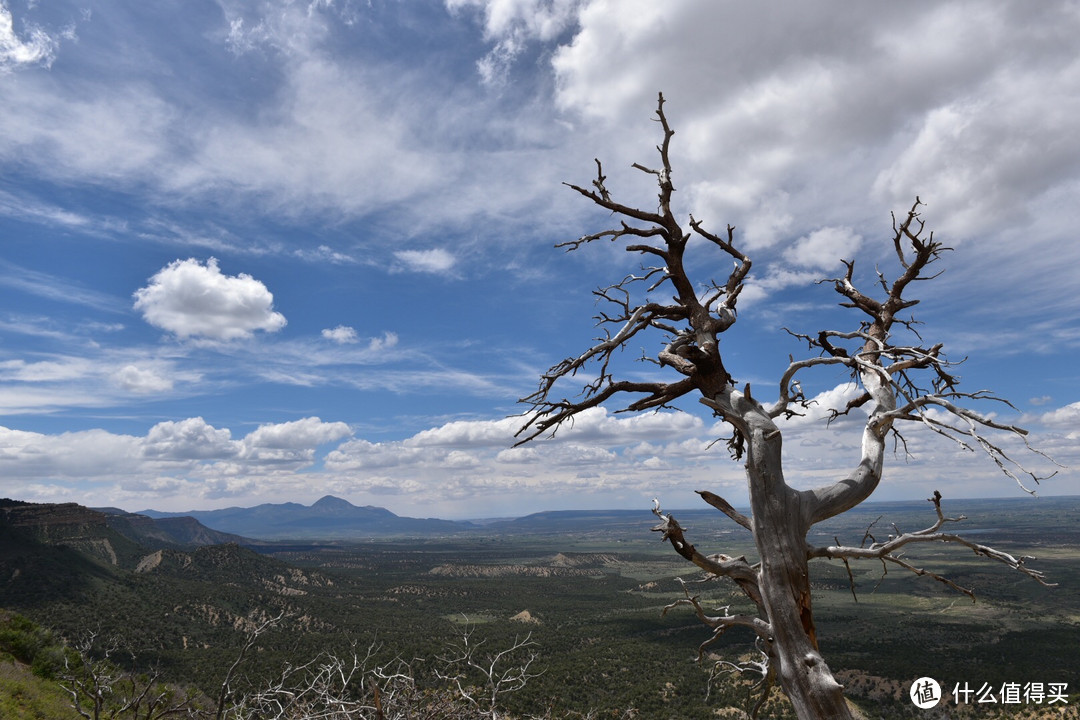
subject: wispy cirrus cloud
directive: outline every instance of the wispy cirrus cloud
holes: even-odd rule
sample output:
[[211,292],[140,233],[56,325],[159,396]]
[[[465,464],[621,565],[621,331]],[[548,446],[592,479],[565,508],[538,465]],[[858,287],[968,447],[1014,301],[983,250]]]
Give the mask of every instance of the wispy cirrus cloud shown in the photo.
[[4,285],[32,295],[54,301],[73,304],[111,313],[126,313],[127,309],[121,299],[83,286],[76,280],[22,267],[6,260],[0,258],[0,285]]
[[426,250],[404,250],[395,252],[394,256],[398,262],[392,271],[402,272],[406,271],[442,275],[450,275],[457,264],[457,258],[450,252],[442,248],[434,248]]

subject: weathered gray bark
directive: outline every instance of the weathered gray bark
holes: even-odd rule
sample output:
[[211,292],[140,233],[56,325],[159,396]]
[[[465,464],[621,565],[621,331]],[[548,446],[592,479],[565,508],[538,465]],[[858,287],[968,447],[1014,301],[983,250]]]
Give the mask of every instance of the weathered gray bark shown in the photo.
[[[760,562],[701,553],[689,542],[675,519],[653,508],[662,523],[656,528],[678,553],[708,573],[732,579],[756,606],[758,615],[708,615],[693,596],[675,604],[689,604],[717,636],[734,626],[751,629],[768,660],[761,706],[775,677],[802,718],[851,718],[842,689],[818,650],[810,587],[809,560],[817,556],[838,559],[878,558],[953,585],[943,578],[909,565],[893,552],[906,544],[933,540],[960,543],[1043,582],[1041,574],[1026,567],[1024,561],[938,530],[951,519],[942,515],[938,493],[933,498],[939,521],[930,528],[867,547],[811,547],[806,538],[812,525],[849,510],[870,497],[881,481],[886,439],[890,433],[903,441],[895,425],[910,420],[965,447],[985,451],[1010,478],[1028,472],[987,439],[986,430],[1022,436],[1027,433],[959,406],[964,399],[998,399],[984,392],[960,392],[940,344],[924,348],[918,335],[910,345],[895,341],[894,325],[910,330],[910,322],[897,314],[919,302],[903,297],[911,282],[926,279],[925,270],[946,248],[923,232],[918,199],[899,225],[894,220],[893,244],[900,273],[891,284],[878,272],[883,299],[867,296],[854,285],[854,261],[844,261],[847,274],[832,281],[845,306],[862,313],[858,331],[821,330],[817,335],[794,334],[818,354],[790,364],[779,383],[779,399],[768,409],[752,396],[749,384],[739,391],[721,359],[719,336],[736,323],[736,303],[752,263],[736,246],[732,226],[724,237],[712,234],[691,216],[687,233],[670,209],[673,186],[668,150],[672,135],[659,97],[657,118],[663,130],[659,168],[633,167],[656,178],[659,190],[656,212],[626,206],[612,200],[599,159],[592,189],[569,187],[622,219],[619,226],[560,245],[575,250],[597,239],[631,240],[624,249],[660,263],[595,293],[616,309],[601,315],[600,325],[616,327],[585,352],[555,365],[541,379],[538,391],[522,400],[533,408],[519,431],[523,443],[554,430],[580,412],[630,394],[625,410],[659,409],[688,394],[695,394],[733,429],[728,445],[735,459],[745,459],[752,516],[746,518],[721,497],[702,491],[701,497],[754,535]],[[833,410],[834,418],[860,406],[868,413],[859,457],[851,474],[816,489],[799,491],[784,482],[782,434],[775,421],[807,406],[795,376],[800,372],[823,365],[844,365],[864,391],[845,408]],[[615,380],[609,366],[613,353],[644,331],[661,331],[668,343],[652,362],[683,376],[669,383]],[[735,263],[725,283],[694,281],[683,260],[692,234]],[[553,395],[559,382],[596,366],[594,377],[574,401]],[[661,286],[674,294],[669,305],[652,300]]]
[[703,400],[737,428],[746,441],[746,468],[753,522],[753,533],[760,559],[757,582],[769,633],[766,643],[766,652],[782,687],[800,718],[847,718],[851,716],[839,684],[819,651],[813,617],[806,537],[814,507],[813,496],[792,489],[784,481],[782,462],[782,434],[763,407],[743,394],[729,388],[715,398]]

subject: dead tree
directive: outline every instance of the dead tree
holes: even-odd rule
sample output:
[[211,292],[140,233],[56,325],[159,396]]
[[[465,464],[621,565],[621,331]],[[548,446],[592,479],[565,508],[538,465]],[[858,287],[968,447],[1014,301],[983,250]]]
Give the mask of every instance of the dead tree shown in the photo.
[[484,641],[474,641],[471,629],[467,627],[460,642],[450,646],[448,654],[439,658],[445,669],[436,671],[439,677],[452,685],[457,695],[471,707],[475,717],[497,720],[505,716],[499,709],[500,697],[519,691],[541,674],[530,670],[538,656],[530,633],[523,638],[516,638],[510,647],[485,653],[483,649]]
[[[1025,486],[1022,477],[1039,480],[1012,459],[994,436],[1025,437],[1027,432],[970,409],[971,404],[998,399],[989,393],[962,391],[940,344],[926,345],[901,314],[919,301],[905,295],[916,281],[932,279],[931,266],[947,248],[924,229],[919,199],[894,226],[892,245],[899,267],[895,280],[877,273],[877,297],[856,287],[855,261],[845,259],[843,276],[828,281],[859,319],[854,328],[794,335],[809,346],[811,356],[791,363],[779,379],[778,400],[767,405],[752,394],[748,383],[739,388],[723,362],[720,337],[736,323],[736,305],[753,263],[737,246],[733,226],[716,235],[691,215],[684,225],[672,211],[673,182],[668,149],[673,135],[660,94],[656,115],[662,134],[658,168],[634,163],[634,168],[655,178],[659,188],[657,209],[647,210],[622,204],[609,191],[600,161],[591,187],[568,186],[614,216],[618,226],[558,245],[574,251],[600,239],[624,243],[624,250],[647,259],[641,271],[594,292],[606,307],[597,318],[604,335],[578,356],[565,359],[542,376],[537,391],[521,400],[531,407],[518,434],[520,444],[553,432],[583,411],[608,403],[619,403],[619,412],[667,409],[678,399],[694,394],[732,429],[727,443],[733,458],[745,462],[752,515],[743,515],[721,497],[702,490],[700,497],[754,535],[760,561],[702,554],[685,538],[683,528],[657,505],[658,529],[675,550],[707,573],[732,579],[757,608],[755,614],[708,616],[694,597],[685,599],[718,634],[732,627],[745,627],[755,633],[768,662],[765,693],[775,677],[802,718],[850,718],[843,690],[819,652],[811,604],[809,560],[816,557],[839,559],[878,558],[926,575],[899,556],[897,550],[913,543],[934,541],[957,542],[1043,582],[1042,575],[1014,557],[940,530],[946,521],[935,493],[938,521],[932,527],[865,547],[813,547],[806,541],[810,527],[857,506],[873,494],[880,481],[889,436],[902,444],[901,424],[915,423],[968,449],[985,452],[1004,472]],[[798,380],[800,373],[823,366],[844,367],[861,389],[861,396],[833,412],[834,418],[858,407],[867,414],[859,458],[850,474],[813,490],[797,490],[785,482],[782,460],[782,432],[776,421],[808,406]],[[673,376],[672,380],[630,380],[614,377],[613,355],[648,333],[660,333],[664,348],[648,359]],[[701,266],[689,267],[684,259],[690,241],[713,249],[719,259],[705,268],[732,267],[721,282],[700,276]],[[563,383],[575,376],[588,378],[579,395],[561,397]]]
[[256,690],[236,695],[223,716],[225,720],[410,720],[497,720],[508,717],[499,707],[506,695],[522,689],[539,674],[529,669],[537,658],[536,645],[528,636],[503,649],[484,652],[484,642],[473,640],[471,630],[466,629],[461,641],[450,646],[447,656],[435,659],[434,677],[425,681],[416,679],[416,668],[421,661],[406,662],[400,658],[380,663],[376,658],[381,648],[372,644],[363,655],[355,650],[348,656],[325,652],[303,664],[285,666],[278,677]]
[[[160,672],[156,670],[140,672],[134,668],[126,671],[117,663],[121,654],[115,641],[99,648],[100,639],[97,631],[91,631],[64,654],[64,670],[60,678],[60,685],[70,696],[71,707],[84,720],[164,720],[168,718],[199,718],[202,713],[197,698],[164,681]],[[135,656],[128,653],[128,659],[134,665]]]

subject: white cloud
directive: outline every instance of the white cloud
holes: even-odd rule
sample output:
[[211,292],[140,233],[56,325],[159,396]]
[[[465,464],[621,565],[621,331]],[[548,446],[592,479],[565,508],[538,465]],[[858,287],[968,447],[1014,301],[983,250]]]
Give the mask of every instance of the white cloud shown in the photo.
[[[809,408],[792,407],[800,414],[788,419],[778,419],[777,423],[784,431],[795,430],[802,428],[823,426],[825,420],[829,418],[832,410],[840,411],[844,410],[848,402],[860,396],[863,392],[859,385],[847,382],[821,392],[808,399]],[[866,415],[862,410],[856,409],[851,412],[850,418],[838,418],[835,422],[837,426],[833,432],[846,432],[839,429],[839,425],[846,423],[848,419],[860,422],[865,421]],[[861,433],[857,430],[851,438],[856,445],[861,442]],[[851,432],[849,427],[846,431]]]
[[850,227],[824,227],[800,238],[790,247],[783,252],[783,258],[788,262],[799,266],[821,270],[829,270],[839,265],[841,260],[853,260],[856,252],[862,243],[862,237]]
[[141,367],[131,364],[124,367],[113,374],[113,380],[124,389],[135,394],[154,394],[170,391],[173,387],[172,379],[161,375],[156,369]]
[[177,421],[167,421],[159,423],[150,429],[143,445],[143,456],[157,459],[176,460],[200,460],[232,457],[239,452],[239,445],[231,439],[231,432],[226,428],[216,429],[200,417]]
[[[908,207],[917,193],[930,204],[936,227],[951,234],[975,235],[1023,213],[1062,178],[1075,178],[1080,164],[1080,138],[1065,129],[1080,110],[1080,68],[1072,39],[1080,27],[1080,15],[1072,2],[1046,2],[1033,14],[1026,3],[917,3],[900,8],[874,4],[853,6],[834,2],[812,8],[798,4],[708,3],[595,0],[582,5],[573,41],[556,49],[553,61],[559,106],[601,125],[616,141],[648,148],[629,124],[649,111],[662,89],[677,133],[672,145],[684,192],[695,201],[698,219],[732,223],[744,230],[748,247],[765,246],[791,216],[801,223],[853,225],[867,221],[866,207],[876,214]],[[780,192],[791,198],[785,207],[761,214],[763,199]],[[715,28],[725,28],[724,42],[715,42]]]
[[85,378],[93,373],[95,367],[93,363],[83,358],[68,357],[57,360],[48,360],[33,362],[29,362],[19,359],[0,362],[0,379],[10,382],[24,382],[35,383],[65,381]]
[[70,277],[61,277],[46,273],[25,268],[0,258],[0,284],[53,301],[85,306],[110,312],[123,312],[123,307],[114,296],[82,287],[80,282]]
[[290,49],[291,58],[280,67],[284,77],[278,100],[263,122],[253,123],[244,116],[219,116],[211,126],[202,127],[192,155],[178,157],[181,166],[160,182],[176,192],[201,194],[209,187],[256,198],[268,212],[295,216],[326,211],[353,217],[395,206],[405,200],[421,197],[461,170],[457,156],[432,153],[418,136],[436,112],[427,113],[402,101],[423,94],[425,89],[407,90],[408,76],[398,75],[396,83],[385,83],[393,68],[336,62],[308,47],[305,38],[314,31],[298,19],[293,36],[301,46]]
[[424,430],[416,434],[403,443],[409,447],[495,447],[504,448],[515,443],[514,434],[522,423],[522,418],[513,417],[492,421],[463,420],[449,422],[437,427]]
[[[352,430],[343,422],[324,422],[315,416],[291,422],[262,425],[241,440],[234,440],[229,428],[217,428],[200,417],[157,423],[142,437],[115,434],[99,429],[53,435],[0,428],[0,460],[11,483],[42,485],[36,478],[76,479],[84,483],[81,489],[93,495],[112,482],[123,488],[125,497],[139,497],[146,503],[172,488],[184,502],[214,493],[214,479],[233,478],[235,487],[244,482],[249,491],[257,492],[264,482],[277,482],[301,488],[309,483],[302,476],[282,477],[280,473],[295,473],[314,461],[316,447],[350,436]],[[88,504],[102,504],[87,498]]]
[[6,112],[0,112],[0,155],[34,164],[43,177],[62,180],[91,178],[99,182],[122,185],[175,174],[178,159],[173,142],[185,133],[175,125],[181,113],[147,86],[103,85],[85,81],[71,94],[57,94],[53,85],[40,77],[25,76],[9,79],[5,90]]
[[393,254],[399,262],[398,271],[407,271],[434,274],[447,274],[456,266],[457,259],[453,254],[442,248],[435,248],[427,250],[410,250],[398,251]]
[[[745,476],[741,464],[729,461],[723,440],[730,430],[721,424],[707,425],[700,417],[670,412],[632,416],[612,416],[601,410],[585,414],[575,428],[567,427],[552,440],[539,440],[519,448],[510,448],[520,418],[447,422],[400,440],[377,441],[353,436],[348,424],[310,417],[288,422],[264,424],[240,440],[199,418],[158,423],[143,437],[116,435],[100,430],[50,435],[0,428],[0,462],[13,489],[29,499],[50,499],[58,482],[86,479],[81,489],[99,503],[124,501],[125,506],[185,509],[226,499],[232,504],[313,500],[329,492],[372,503],[387,495],[399,498],[394,511],[415,515],[480,516],[542,507],[597,506],[647,506],[651,497],[659,494],[668,506],[699,506],[691,490],[708,489],[744,503]],[[827,409],[843,407],[859,390],[845,383],[817,394],[808,415],[783,421],[786,477],[795,488],[807,488],[845,476],[858,463],[862,424],[861,410],[826,426]],[[887,457],[883,493],[932,491],[947,476],[955,494],[984,480],[993,467],[912,424],[904,433],[912,458]],[[1067,432],[1050,436],[1046,447],[1068,463],[1076,459],[1075,439],[1066,433],[1076,425],[1080,402],[1042,415],[1041,425]],[[318,446],[345,440],[328,451],[321,465],[316,464]],[[1002,476],[1001,494],[1013,486]]]
[[[35,478],[87,480],[93,487],[101,480],[131,473],[133,459],[139,457],[139,439],[131,436],[114,434],[98,429],[52,435],[14,430],[0,426],[0,461],[4,463],[6,475],[5,482],[32,482]],[[83,488],[92,493],[93,488]]]
[[490,39],[501,39],[509,35],[518,34],[542,40],[553,40],[575,22],[577,9],[584,4],[579,0],[446,0],[446,6],[453,12],[465,7],[481,8],[483,12],[485,36]]
[[337,251],[326,245],[320,245],[314,251],[303,249],[294,250],[294,255],[310,262],[328,262],[335,265],[355,264],[358,262],[354,257]]
[[282,423],[262,425],[243,439],[244,445],[250,448],[301,449],[311,448],[346,437],[352,434],[348,424],[341,422],[323,422],[319,417],[308,417],[300,420]]
[[579,0],[446,0],[446,7],[452,12],[458,12],[463,8],[481,8],[484,18],[484,36],[495,43],[487,55],[477,61],[477,69],[485,85],[499,85],[506,81],[514,62],[532,40],[552,41],[575,23],[577,10],[583,3]]
[[[326,423],[317,417],[310,417],[295,421],[261,426],[243,439],[243,451],[242,456],[245,461],[256,461],[262,465],[269,463],[296,469],[311,464],[315,458],[315,451],[318,446],[350,436],[352,433],[348,425],[342,422]],[[237,466],[237,475],[246,472],[242,467]]]
[[12,13],[5,3],[0,2],[0,74],[20,65],[31,65],[35,64],[50,65],[54,59],[59,42],[37,26],[28,25],[26,29],[26,40],[19,38],[15,31]]
[[250,337],[256,329],[274,333],[286,324],[284,316],[273,310],[273,296],[263,283],[246,274],[231,276],[222,274],[214,257],[204,265],[194,258],[174,261],[154,275],[147,286],[136,291],[134,307],[142,312],[145,320],[155,326],[175,334],[180,338],[199,337],[217,340],[229,340]]
[[399,341],[398,335],[394,332],[386,331],[382,336],[371,338],[367,347],[367,353],[377,356],[384,351],[396,347]]
[[324,329],[321,331],[322,337],[340,344],[345,344],[356,343],[358,339],[357,331],[353,328],[348,326],[339,325],[332,329]]
[[1080,427],[1080,402],[1076,402],[1043,414],[1038,418],[1041,423],[1051,427],[1073,429]]

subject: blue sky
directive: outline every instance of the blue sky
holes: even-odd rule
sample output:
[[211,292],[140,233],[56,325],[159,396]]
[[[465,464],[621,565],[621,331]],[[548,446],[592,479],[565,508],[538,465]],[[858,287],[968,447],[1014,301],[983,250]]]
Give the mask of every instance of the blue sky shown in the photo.
[[[414,516],[482,517],[581,507],[697,506],[692,491],[704,488],[743,502],[743,472],[713,440],[725,432],[691,400],[679,411],[636,417],[595,410],[555,437],[510,450],[523,398],[547,367],[586,348],[595,334],[593,289],[635,271],[637,260],[606,244],[568,254],[552,247],[611,222],[561,183],[588,184],[601,157],[615,197],[649,208],[656,188],[630,164],[655,162],[657,91],[667,97],[679,211],[720,232],[729,223],[756,264],[723,351],[734,376],[766,391],[803,347],[782,330],[848,329],[856,322],[815,279],[838,275],[840,257],[856,257],[861,272],[888,271],[891,218],[921,196],[927,225],[951,247],[943,277],[918,287],[923,337],[945,342],[969,390],[992,388],[1015,404],[981,409],[1033,430],[1032,443],[1066,466],[1080,466],[1079,280],[1080,92],[1080,4],[1073,2],[758,3],[615,0],[259,0],[79,3],[0,0],[0,495],[26,499],[179,511],[336,496]],[[891,457],[877,499],[1003,496],[1036,503],[984,458],[911,431],[908,456]],[[844,475],[858,458],[858,419],[823,426],[817,412],[785,427],[788,480],[801,487]],[[802,380],[822,409],[851,395],[844,377],[823,373]],[[1041,494],[1080,494],[1078,471],[1066,467],[1040,487]],[[724,272],[728,260],[700,254],[700,275]],[[649,368],[632,362],[646,347],[632,347],[621,372],[643,376]],[[1017,456],[1045,474],[1053,467],[1020,449]]]

